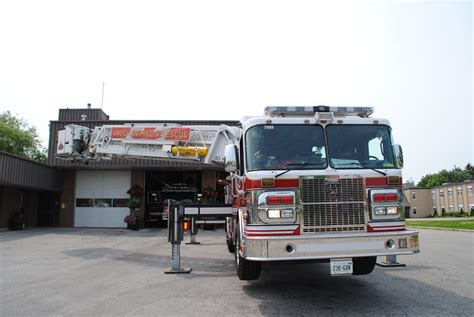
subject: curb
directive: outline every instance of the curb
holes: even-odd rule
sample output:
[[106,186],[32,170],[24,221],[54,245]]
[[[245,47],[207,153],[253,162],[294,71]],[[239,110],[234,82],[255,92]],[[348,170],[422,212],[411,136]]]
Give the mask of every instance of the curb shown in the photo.
[[411,226],[406,228],[426,229],[435,230],[448,231],[452,231],[469,232],[474,232],[474,230],[465,229],[447,228],[432,227],[418,226]]

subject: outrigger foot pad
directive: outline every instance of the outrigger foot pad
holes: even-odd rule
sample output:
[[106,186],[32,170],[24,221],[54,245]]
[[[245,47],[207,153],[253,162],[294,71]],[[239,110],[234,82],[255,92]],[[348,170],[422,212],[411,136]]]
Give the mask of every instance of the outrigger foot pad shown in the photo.
[[402,264],[397,262],[396,256],[392,255],[390,256],[386,256],[386,260],[379,263],[377,261],[376,265],[382,267],[406,267],[406,264]]
[[178,269],[171,269],[168,271],[163,272],[166,274],[187,274],[191,272],[192,270],[192,268],[182,268]]

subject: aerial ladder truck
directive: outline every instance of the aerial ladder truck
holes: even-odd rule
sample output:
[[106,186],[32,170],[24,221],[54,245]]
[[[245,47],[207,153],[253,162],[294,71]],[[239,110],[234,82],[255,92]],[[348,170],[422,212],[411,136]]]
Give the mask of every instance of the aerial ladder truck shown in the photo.
[[268,261],[329,261],[331,275],[363,275],[373,272],[377,256],[392,257],[419,253],[418,231],[405,228],[402,186],[403,155],[401,147],[393,143],[392,129],[387,119],[372,118],[373,107],[317,107],[267,107],[263,116],[243,118],[239,127],[219,126],[185,126],[174,124],[151,125],[147,124],[105,125],[91,129],[77,125],[69,125],[58,133],[57,156],[64,159],[88,162],[92,160],[109,160],[115,157],[191,161],[222,166],[230,173],[227,200],[232,206],[232,217],[226,218],[226,238],[228,250],[234,253],[238,277],[243,280],[253,280],[259,277],[262,263]]

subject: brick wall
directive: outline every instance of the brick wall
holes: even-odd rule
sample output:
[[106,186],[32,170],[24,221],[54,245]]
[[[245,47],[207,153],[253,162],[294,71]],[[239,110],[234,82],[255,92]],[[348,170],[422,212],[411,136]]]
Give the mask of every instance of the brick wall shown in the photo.
[[59,215],[59,225],[62,227],[74,227],[74,214],[75,196],[76,170],[64,170],[63,186],[63,190],[61,194],[61,199]]

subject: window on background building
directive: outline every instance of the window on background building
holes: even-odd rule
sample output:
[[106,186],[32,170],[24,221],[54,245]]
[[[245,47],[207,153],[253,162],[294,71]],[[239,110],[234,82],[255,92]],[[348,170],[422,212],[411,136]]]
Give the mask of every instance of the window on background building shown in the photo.
[[413,213],[415,216],[417,212],[417,208],[415,206],[413,209]]
[[467,186],[467,189],[468,195],[472,195],[473,193],[473,191],[472,186]]
[[451,204],[449,207],[449,211],[452,212],[453,211],[453,207]]
[[439,194],[440,196],[440,198],[444,198],[444,190],[441,190]]
[[412,199],[414,199],[415,201],[416,197],[416,192],[412,192]]
[[452,190],[450,187],[448,190],[448,197],[452,197],[453,195],[452,194]]
[[436,198],[436,191],[432,191],[432,200],[435,200]]
[[458,196],[462,196],[462,187],[457,187],[457,194]]

